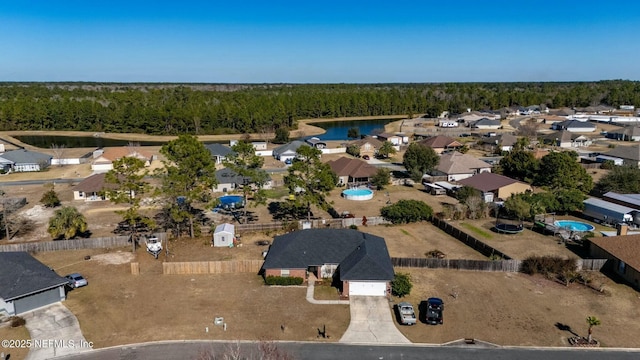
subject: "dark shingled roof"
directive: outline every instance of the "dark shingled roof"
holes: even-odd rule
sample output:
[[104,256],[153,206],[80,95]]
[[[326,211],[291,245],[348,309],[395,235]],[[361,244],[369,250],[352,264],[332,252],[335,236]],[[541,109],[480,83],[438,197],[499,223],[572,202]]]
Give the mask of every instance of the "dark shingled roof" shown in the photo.
[[234,153],[233,152],[230,147],[226,146],[222,144],[214,143],[210,143],[212,144],[205,144],[205,146],[213,156],[220,156],[225,157],[232,153]]
[[46,290],[60,286],[68,283],[67,279],[60,276],[26,252],[0,252],[0,297],[6,301],[22,297],[37,292]]
[[631,146],[618,146],[613,149],[605,154],[606,155],[619,158],[631,160],[640,161],[640,145],[633,145]]
[[269,250],[262,269],[305,269],[310,266],[320,266],[326,264],[340,264],[341,272],[341,280],[392,280],[394,274],[393,267],[384,238],[350,229],[310,229],[296,231],[276,237]]

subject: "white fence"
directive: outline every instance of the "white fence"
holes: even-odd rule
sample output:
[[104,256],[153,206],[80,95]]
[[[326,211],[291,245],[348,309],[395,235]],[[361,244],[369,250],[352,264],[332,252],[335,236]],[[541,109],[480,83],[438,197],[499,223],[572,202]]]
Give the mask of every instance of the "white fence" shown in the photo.
[[346,153],[346,149],[345,147],[342,147],[338,148],[329,148],[321,149],[322,153],[325,154],[331,154],[342,153]]

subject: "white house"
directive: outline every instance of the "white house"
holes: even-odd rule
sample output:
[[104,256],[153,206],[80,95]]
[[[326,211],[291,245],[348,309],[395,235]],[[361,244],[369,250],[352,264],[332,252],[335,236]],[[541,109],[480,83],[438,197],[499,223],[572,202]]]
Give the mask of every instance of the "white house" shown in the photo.
[[474,123],[472,127],[474,128],[481,129],[497,129],[501,128],[501,121],[499,120],[486,118],[482,118]]
[[229,247],[233,246],[235,238],[235,228],[233,224],[225,223],[217,226],[214,232],[213,237],[213,247]]
[[296,140],[289,143],[276,148],[273,151],[273,156],[278,160],[284,162],[288,160],[293,160],[297,155],[297,151],[300,146],[309,146],[305,141]]
[[596,131],[597,127],[593,124],[585,121],[573,120],[568,120],[559,123],[555,123],[552,125],[552,129],[557,130],[565,130],[571,132],[592,132]]

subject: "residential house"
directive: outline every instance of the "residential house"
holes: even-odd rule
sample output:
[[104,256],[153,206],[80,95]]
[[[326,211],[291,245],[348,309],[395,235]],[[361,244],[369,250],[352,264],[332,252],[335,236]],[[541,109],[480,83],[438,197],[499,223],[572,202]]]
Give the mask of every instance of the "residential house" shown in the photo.
[[491,165],[470,155],[460,153],[456,151],[456,152],[441,155],[440,160],[438,165],[431,175],[436,176],[447,176],[447,181],[458,181],[483,172],[491,172]]
[[47,266],[26,252],[0,252],[0,315],[4,314],[10,316],[18,315],[65,300],[66,296],[65,286],[69,281],[65,278],[60,276]]
[[14,150],[8,151],[0,155],[0,164],[5,172],[11,171],[16,172],[31,172],[44,170],[51,165],[52,156],[50,155],[23,149]]
[[567,130],[564,130],[556,132],[544,136],[542,140],[546,144],[563,148],[572,148],[579,147],[590,146],[592,143],[591,139],[581,134],[571,132]]
[[341,292],[344,297],[357,295],[372,296],[387,296],[390,291],[390,283],[394,277],[394,270],[384,238],[351,229],[310,229],[296,231],[275,237],[266,257],[260,273],[265,277],[272,276],[299,277],[305,279],[311,274],[320,279],[331,279],[341,284]]
[[616,130],[609,131],[606,135],[609,138],[616,139],[622,141],[640,141],[640,126],[626,126],[626,127]]
[[222,164],[226,159],[229,155],[233,153],[231,147],[222,144],[214,143],[209,144],[205,144],[205,146],[210,153],[216,165]]
[[493,202],[499,200],[506,200],[513,194],[525,193],[525,192],[533,190],[529,184],[501,175],[488,172],[484,172],[468,178],[460,180],[459,184],[473,188],[480,191],[485,202]]
[[212,247],[233,247],[235,240],[235,228],[233,224],[225,223],[216,226],[213,236],[213,240]]
[[382,142],[387,141],[391,142],[394,146],[399,146],[403,144],[408,144],[409,140],[408,136],[402,133],[397,133],[393,134],[384,132],[386,133],[377,134],[377,138]]
[[501,121],[500,120],[490,119],[485,117],[475,122],[472,126],[473,128],[482,129],[498,129],[502,127]]
[[597,128],[595,124],[586,121],[572,120],[568,120],[552,124],[552,129],[557,130],[565,130],[571,132],[594,132]]
[[344,157],[327,162],[333,172],[337,174],[338,178],[338,184],[346,185],[347,184],[365,184],[369,182],[371,177],[375,175],[378,169],[374,166],[362,160]]
[[609,156],[609,157],[621,159],[624,165],[640,167],[640,145],[632,145],[630,146],[618,146],[603,155]]
[[[253,180],[249,177],[244,177],[239,175],[232,170],[227,168],[219,169],[215,173],[217,184],[212,190],[214,192],[231,192],[236,189],[241,188],[245,183],[249,184]],[[272,188],[272,183],[271,178],[268,178],[266,183],[261,187],[264,189],[268,189]]]
[[432,137],[419,141],[419,144],[432,148],[437,154],[441,154],[447,151],[452,151],[461,148],[463,144],[450,137],[442,135]]
[[567,117],[565,116],[550,115],[546,115],[542,118],[541,122],[548,125],[552,125],[554,124],[561,123],[567,120]]
[[106,173],[97,173],[86,178],[72,188],[74,200],[95,201],[103,201],[108,199],[103,192],[105,189],[105,181]]
[[321,140],[317,137],[312,137],[305,140],[307,144],[318,149],[323,149],[327,147],[327,143],[326,142]]
[[589,238],[588,244],[590,257],[609,259],[604,266],[622,278],[638,290],[640,290],[640,251],[637,250],[640,248],[640,235],[627,235],[604,237],[595,237]]
[[513,147],[517,142],[517,136],[507,133],[495,136],[486,136],[481,139],[480,142],[491,147],[494,153],[507,152],[512,151]]
[[300,146],[309,146],[305,141],[295,140],[291,142],[278,147],[273,150],[273,156],[278,160],[284,162],[290,161],[297,157],[297,151]]
[[483,119],[500,120],[501,118],[500,112],[495,113],[491,112],[469,111],[468,112],[449,117],[463,123],[473,123]]
[[348,146],[354,145],[359,147],[359,153],[361,157],[366,155],[372,158],[376,156],[383,143],[383,142],[376,138],[370,137],[365,137],[365,138],[349,142]]
[[93,155],[94,158],[91,165],[91,169],[94,171],[100,171],[105,172],[113,169],[113,162],[124,157],[132,157],[137,158],[143,161],[145,166],[150,166],[152,161],[155,159],[155,156],[149,152],[136,147],[126,146],[121,147],[111,147],[95,151]]

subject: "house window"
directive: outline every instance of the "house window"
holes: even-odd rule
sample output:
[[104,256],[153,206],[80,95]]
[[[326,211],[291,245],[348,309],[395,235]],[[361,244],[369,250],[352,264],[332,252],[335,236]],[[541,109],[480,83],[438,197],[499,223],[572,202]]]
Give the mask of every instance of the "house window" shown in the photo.
[[225,236],[221,236],[221,242],[225,242],[226,240]]
[[620,260],[618,266],[618,272],[621,274],[625,274],[626,272],[626,266],[625,262]]
[[284,277],[289,277],[290,275],[290,270],[288,269],[281,269],[281,276]]
[[84,192],[80,191],[78,193],[78,197],[82,198],[83,196],[84,198]]

